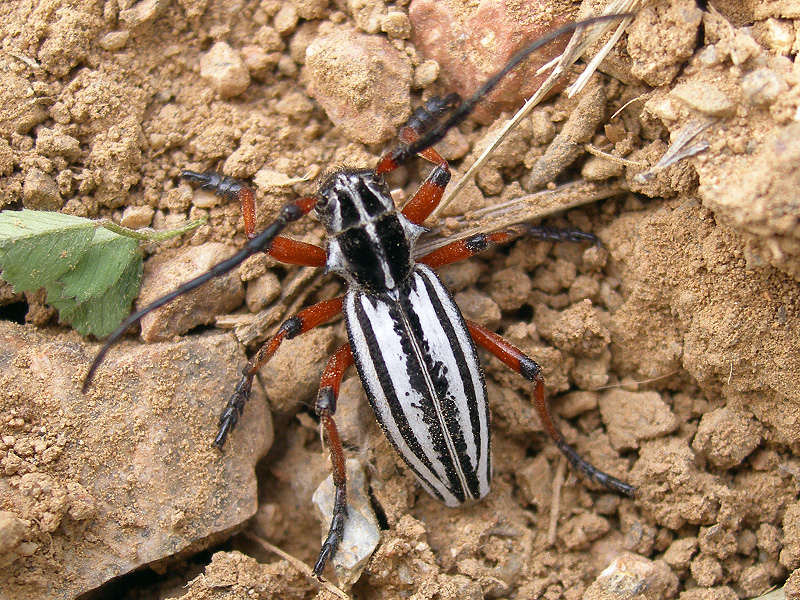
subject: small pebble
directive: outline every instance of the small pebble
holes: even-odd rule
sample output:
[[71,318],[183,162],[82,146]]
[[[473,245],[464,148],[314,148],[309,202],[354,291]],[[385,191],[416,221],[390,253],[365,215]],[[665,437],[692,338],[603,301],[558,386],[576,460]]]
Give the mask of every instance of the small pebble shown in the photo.
[[36,141],[36,147],[37,151],[49,157],[58,156],[62,156],[71,161],[75,160],[81,156],[80,142],[76,138],[42,126],[37,132]]
[[726,406],[705,414],[701,419],[698,429],[692,444],[692,448],[705,456],[717,467],[725,469],[733,467],[741,463],[759,444],[761,440],[760,427],[754,420]]
[[246,293],[246,303],[249,310],[253,313],[257,313],[265,308],[279,295],[281,288],[280,282],[277,276],[270,271],[248,283]]
[[318,37],[307,47],[305,58],[312,96],[321,104],[329,117],[349,139],[368,144],[384,142],[394,137],[399,126],[406,121],[411,112],[410,91],[412,80],[412,65],[407,55],[397,50],[387,38],[358,33],[348,28],[337,28],[324,37]]
[[678,426],[678,421],[668,406],[657,392],[631,392],[620,389],[613,389],[600,396],[599,405],[603,421],[607,427],[609,440],[613,448],[618,451],[638,448],[641,441],[661,437],[675,430]]
[[381,18],[381,28],[390,38],[401,39],[406,39],[410,36],[411,30],[411,24],[406,13],[398,11],[391,11]]
[[201,76],[209,81],[212,86],[222,98],[231,98],[243,92],[248,86],[250,82],[250,76],[248,70],[239,54],[225,42],[218,42],[200,59]]
[[53,178],[35,167],[29,170],[25,178],[23,186],[23,203],[26,208],[37,210],[54,211],[60,209],[63,202],[57,185]]
[[780,74],[770,69],[761,68],[753,71],[744,76],[741,83],[744,98],[749,104],[757,106],[768,106],[774,103],[782,93],[788,90],[786,82]]
[[588,181],[599,181],[608,179],[622,175],[624,167],[622,164],[613,162],[604,158],[596,156],[592,156],[587,159],[582,168],[581,173],[584,179]]
[[132,229],[138,229],[149,226],[152,221],[154,214],[154,209],[148,206],[128,206],[123,212],[122,218],[120,220],[120,225]]
[[681,101],[688,106],[708,115],[722,117],[727,117],[735,115],[735,105],[727,95],[715,85],[701,81],[688,81],[678,85],[670,92],[671,96]]
[[[146,315],[141,321],[141,336],[147,342],[168,340],[198,325],[212,323],[217,315],[233,310],[244,300],[245,291],[237,272],[216,278],[207,284]],[[193,277],[204,273],[214,265],[231,256],[237,249],[218,242],[210,242],[199,246],[188,246],[169,256],[159,255],[146,262],[143,283],[138,302],[139,308],[162,296]]]
[[296,7],[293,3],[284,3],[273,19],[273,23],[274,27],[281,36],[286,36],[292,33],[298,24],[299,18]]
[[795,27],[792,26],[792,21],[788,19],[779,19],[771,17],[763,21],[757,21],[754,29],[760,34],[759,41],[775,54],[789,55],[792,51],[796,38]]
[[108,33],[101,38],[99,43],[102,48],[108,51],[114,51],[122,49],[126,45],[130,35],[129,31],[125,30],[121,31],[113,31]]
[[434,60],[426,60],[419,65],[414,71],[413,86],[419,89],[424,89],[433,83],[437,78],[439,74],[439,64]]
[[672,598],[677,591],[678,579],[663,561],[652,561],[632,553],[625,552],[611,563],[588,588],[583,596],[583,600],[620,600],[632,598]]
[[663,559],[668,565],[674,569],[679,570],[688,568],[691,563],[692,556],[697,552],[698,546],[698,541],[696,537],[689,537],[676,540],[672,542],[664,554]]
[[127,2],[125,4],[131,7],[120,11],[119,18],[130,27],[135,27],[147,21],[153,20],[163,12],[170,3],[166,0],[142,0],[135,3]]

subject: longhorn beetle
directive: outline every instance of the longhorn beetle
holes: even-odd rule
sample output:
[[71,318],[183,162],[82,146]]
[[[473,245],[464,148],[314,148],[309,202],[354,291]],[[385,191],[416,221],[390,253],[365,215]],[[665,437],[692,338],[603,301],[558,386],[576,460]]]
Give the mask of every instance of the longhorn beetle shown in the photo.
[[[487,495],[491,476],[489,415],[484,376],[476,352],[476,343],[533,384],[535,405],[544,429],[575,469],[606,488],[632,497],[635,488],[595,468],[568,445],[553,419],[545,397],[542,370],[536,362],[494,332],[463,318],[453,299],[432,269],[465,259],[488,248],[524,236],[554,241],[597,242],[595,236],[578,231],[518,225],[450,243],[415,260],[412,253],[425,221],[438,204],[451,177],[447,162],[432,147],[451,129],[462,122],[503,77],[536,49],[575,28],[629,15],[593,18],[561,27],[520,51],[472,96],[463,101],[456,95],[429,99],[397,134],[403,145],[382,155],[374,170],[339,169],[324,177],[316,194],[286,204],[275,221],[256,235],[254,191],[243,182],[212,172],[183,171],[182,178],[227,199],[238,200],[242,205],[248,243],[237,254],[129,316],[104,344],[87,373],[83,388],[84,394],[110,347],[141,317],[216,277],[230,272],[250,256],[262,251],[287,264],[322,267],[343,277],[349,287],[343,296],[320,302],[290,317],[247,363],[242,376],[219,419],[219,430],[212,444],[221,449],[242,414],[256,373],[273,355],[283,341],[301,335],[343,313],[349,341],[332,355],[323,373],[315,409],[329,442],[335,491],[332,523],[312,572],[319,578],[342,538],[347,511],[344,452],[333,417],[344,371],[354,363],[382,430],[426,491],[450,507]],[[397,212],[384,177],[417,154],[436,165],[402,211]],[[313,211],[327,230],[327,249],[281,236],[286,226]]]

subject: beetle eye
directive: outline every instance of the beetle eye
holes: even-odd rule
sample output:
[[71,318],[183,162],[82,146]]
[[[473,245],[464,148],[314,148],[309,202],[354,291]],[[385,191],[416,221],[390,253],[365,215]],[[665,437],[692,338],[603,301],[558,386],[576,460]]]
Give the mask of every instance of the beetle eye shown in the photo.
[[333,205],[333,196],[326,194],[320,194],[314,208],[317,213],[330,213],[332,209]]

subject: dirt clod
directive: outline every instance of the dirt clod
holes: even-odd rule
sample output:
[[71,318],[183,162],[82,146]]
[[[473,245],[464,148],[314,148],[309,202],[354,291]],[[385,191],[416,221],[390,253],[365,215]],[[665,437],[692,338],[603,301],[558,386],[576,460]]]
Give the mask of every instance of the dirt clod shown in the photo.
[[229,45],[223,42],[217,42],[200,60],[200,70],[201,76],[208,80],[210,84],[222,98],[228,98],[236,96],[245,91],[250,83],[250,77],[242,59]]
[[324,108],[330,118],[349,138],[365,143],[383,142],[394,136],[411,111],[409,94],[412,78],[411,64],[407,56],[397,50],[387,40],[362,34],[346,29],[336,28],[326,36],[318,38],[307,47],[305,60],[311,80],[309,91]]

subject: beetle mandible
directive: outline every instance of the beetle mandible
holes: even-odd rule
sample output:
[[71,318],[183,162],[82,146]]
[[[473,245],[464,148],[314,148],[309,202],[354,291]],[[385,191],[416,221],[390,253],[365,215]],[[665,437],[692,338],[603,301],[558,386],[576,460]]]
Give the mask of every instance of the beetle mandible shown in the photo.
[[[451,129],[463,121],[504,76],[539,47],[580,26],[629,15],[594,18],[561,27],[520,51],[472,96],[463,101],[456,95],[431,99],[416,111],[397,135],[403,144],[382,156],[373,170],[338,169],[324,178],[315,194],[284,205],[275,221],[256,235],[253,190],[242,182],[216,173],[184,171],[181,178],[242,204],[248,243],[235,255],[129,316],[107,340],[85,376],[84,393],[112,344],[145,315],[214,278],[230,272],[250,256],[262,251],[287,264],[321,267],[346,279],[346,295],[315,304],[290,317],[247,363],[242,376],[219,419],[219,430],[212,444],[221,449],[244,410],[256,373],[274,354],[283,341],[301,335],[343,313],[349,341],[334,353],[323,372],[315,409],[329,442],[335,491],[332,523],[312,572],[320,578],[328,558],[335,553],[343,534],[347,511],[344,453],[334,418],[339,389],[345,370],[354,363],[382,430],[427,492],[451,507],[486,496],[491,480],[490,421],[485,383],[475,347],[479,345],[534,385],[534,402],[543,427],[575,469],[609,489],[632,497],[635,488],[595,468],[568,445],[552,418],[545,394],[541,368],[535,361],[494,332],[465,319],[433,269],[468,258],[488,248],[524,236],[557,241],[598,242],[594,236],[578,231],[535,227],[524,224],[455,241],[414,260],[413,248],[424,228],[421,224],[435,210],[451,177],[447,162],[432,148]],[[418,154],[436,166],[401,212],[396,209],[383,176]],[[327,249],[281,236],[286,226],[313,211],[326,229]]]

